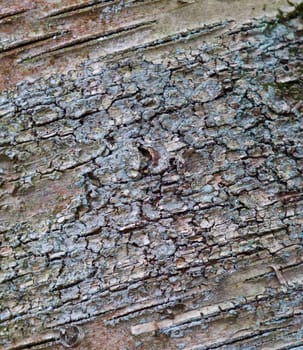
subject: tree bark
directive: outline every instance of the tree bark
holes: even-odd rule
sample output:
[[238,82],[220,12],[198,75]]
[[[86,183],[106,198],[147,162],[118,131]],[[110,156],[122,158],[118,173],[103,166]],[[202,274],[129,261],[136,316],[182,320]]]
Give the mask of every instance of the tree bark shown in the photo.
[[237,1],[42,1],[5,2],[0,9],[0,30],[3,34],[0,54],[2,78],[0,97],[0,236],[1,281],[0,342],[2,349],[62,349],[69,346],[84,349],[142,350],[259,349],[295,349],[303,347],[302,331],[303,317],[303,262],[302,253],[303,231],[303,153],[302,149],[303,75],[302,53],[303,3],[296,3],[273,16],[272,11],[286,2],[256,1],[253,6]]

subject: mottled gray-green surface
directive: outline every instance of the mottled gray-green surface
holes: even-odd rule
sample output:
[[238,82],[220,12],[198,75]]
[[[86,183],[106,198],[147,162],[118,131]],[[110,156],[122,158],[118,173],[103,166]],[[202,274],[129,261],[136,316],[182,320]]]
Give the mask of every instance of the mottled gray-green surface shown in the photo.
[[[218,46],[201,41],[200,50],[177,50],[168,65],[152,64],[140,58],[120,60],[112,64],[90,61],[75,71],[30,83],[22,83],[11,94],[2,93],[0,99],[0,163],[1,289],[0,338],[3,345],[70,323],[84,323],[98,317],[104,318],[109,326],[127,322],[134,335],[140,338],[138,324],[147,324],[147,335],[135,343],[137,349],[144,349],[145,343],[157,344],[158,349],[187,349],[188,339],[200,349],[265,349],[264,344],[272,348],[281,343],[302,344],[302,274],[303,207],[302,186],[303,156],[302,145],[303,133],[302,114],[303,110],[302,19],[294,18],[286,22],[271,25],[259,22],[248,24],[218,40]],[[157,322],[158,333],[167,336],[165,345],[156,337],[149,339],[150,321]],[[200,317],[181,316],[187,312],[201,309]],[[222,343],[218,342],[213,326],[221,330]],[[284,282],[275,273],[272,263],[283,273]],[[221,305],[208,313],[202,308],[209,305]],[[235,335],[243,328],[249,332],[241,338]],[[173,318],[169,327],[160,321]]]

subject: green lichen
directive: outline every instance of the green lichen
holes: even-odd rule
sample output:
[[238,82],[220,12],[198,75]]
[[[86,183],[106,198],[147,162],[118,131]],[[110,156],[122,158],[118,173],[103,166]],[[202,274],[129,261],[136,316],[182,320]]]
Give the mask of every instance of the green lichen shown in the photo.
[[277,93],[279,95],[282,97],[291,98],[299,101],[303,100],[303,82],[300,78],[295,80],[286,82],[275,82],[263,84],[263,86],[267,89],[268,87],[272,87]]
[[292,19],[296,18],[300,17],[299,18],[303,19],[303,2],[299,3],[300,4],[295,4],[288,0],[289,5],[293,6],[293,10],[287,13],[284,12],[280,9],[278,9],[278,14],[277,14],[275,19],[271,21],[265,21],[265,27],[264,32],[267,33],[269,32],[277,26],[275,25],[281,24],[285,24]]
[[285,13],[281,10],[279,8],[277,18],[278,23],[284,23],[294,18],[301,17],[299,18],[303,19],[303,2],[302,2],[299,4],[295,4],[288,0],[288,2],[291,6],[295,7],[294,8],[291,12]]
[[303,98],[303,83],[299,78],[298,80],[289,82],[278,83],[274,84],[276,85],[276,89],[284,96],[290,97],[296,100],[302,100]]

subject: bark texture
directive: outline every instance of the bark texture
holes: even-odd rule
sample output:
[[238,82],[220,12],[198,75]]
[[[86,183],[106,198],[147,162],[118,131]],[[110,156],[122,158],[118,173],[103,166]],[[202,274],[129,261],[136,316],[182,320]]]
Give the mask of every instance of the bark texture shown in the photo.
[[[303,181],[302,120],[303,108],[302,19],[303,5],[297,5],[291,12],[270,21],[254,20],[238,26],[231,20],[217,22],[141,45],[131,54],[123,49],[122,56],[87,58],[82,65],[64,74],[54,73],[33,82],[21,81],[15,88],[0,94],[0,182],[1,278],[0,343],[4,349],[62,349],[70,344],[82,349],[145,350],[268,349],[301,349],[303,345],[303,248]],[[64,15],[72,8],[50,16]],[[151,60],[156,49],[158,57]]]

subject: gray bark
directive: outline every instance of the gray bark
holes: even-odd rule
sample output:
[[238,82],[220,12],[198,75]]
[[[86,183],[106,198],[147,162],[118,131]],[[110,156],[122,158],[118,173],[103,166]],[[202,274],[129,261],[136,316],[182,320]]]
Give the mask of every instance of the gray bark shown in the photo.
[[[258,20],[231,28],[229,21],[205,27],[200,31],[166,39],[175,50],[157,63],[147,59],[148,50],[164,46],[165,40],[144,45],[132,55],[116,56],[106,62],[102,59],[87,59],[82,66],[65,74],[56,74],[31,82],[23,81],[14,89],[0,94],[0,178],[1,280],[0,342],[4,349],[61,349],[63,345],[73,344],[82,349],[293,349],[302,347],[303,296],[302,231],[303,216],[302,177],[303,166],[302,89],[302,19],[299,5],[293,12],[269,23]],[[203,35],[217,29],[216,41],[203,42]],[[76,340],[81,328],[85,335]]]

